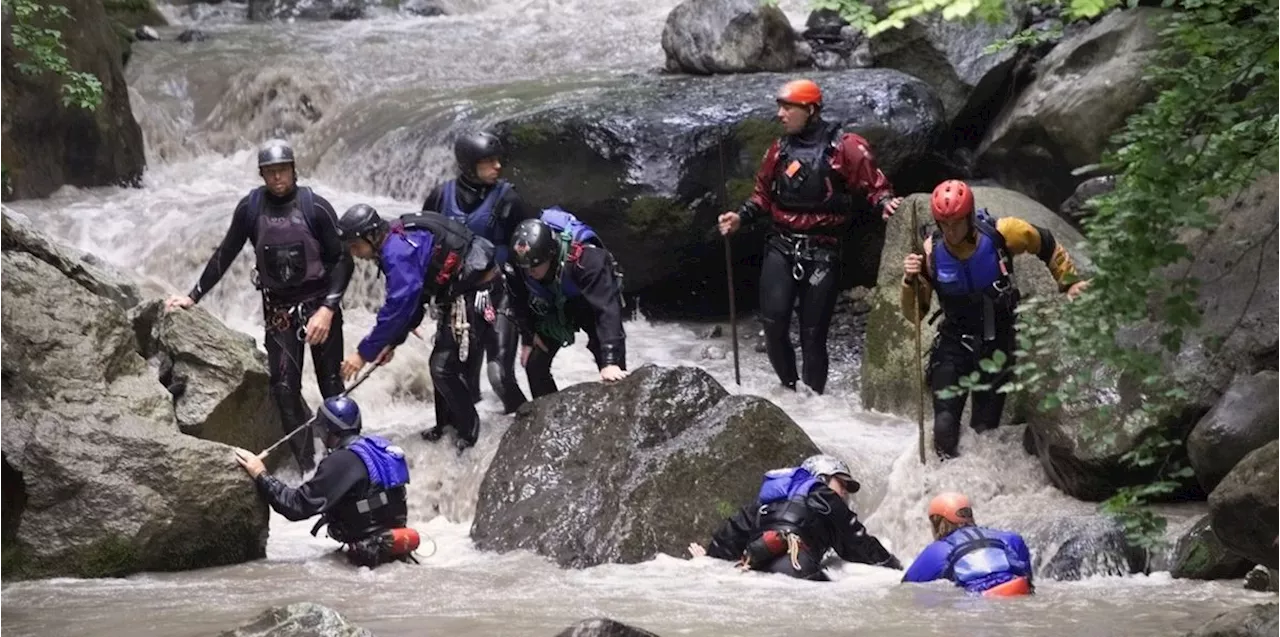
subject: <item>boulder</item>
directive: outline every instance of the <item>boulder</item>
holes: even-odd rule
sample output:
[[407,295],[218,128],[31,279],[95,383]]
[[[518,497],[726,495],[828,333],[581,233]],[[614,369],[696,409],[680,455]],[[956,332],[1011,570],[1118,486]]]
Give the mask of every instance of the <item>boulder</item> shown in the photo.
[[1263,592],[1277,592],[1280,588],[1280,573],[1275,569],[1269,569],[1260,566],[1256,566],[1246,574],[1244,586],[1245,589]]
[[1280,420],[1280,400],[1277,396],[1280,379],[1275,371],[1263,371],[1253,375],[1237,378],[1214,407],[1193,428],[1186,442],[1188,456],[1199,482],[1206,492],[1211,492],[1240,459],[1255,449],[1279,437],[1277,424]]
[[1053,522],[1036,536],[1043,548],[1036,557],[1036,574],[1041,577],[1063,581],[1075,581],[1096,576],[1123,576],[1142,571],[1145,561],[1144,552],[1130,543],[1121,525],[1114,520],[1103,516],[1080,516]]
[[[201,307],[166,313],[161,300],[152,300],[138,307],[133,320],[142,356],[157,362],[161,381],[173,395],[178,426],[181,432],[196,437],[256,451],[267,448],[285,433],[272,397],[265,355],[250,336],[230,329]],[[283,445],[273,453],[274,461],[290,456],[287,446]]]
[[1220,614],[1202,626],[1185,634],[1185,637],[1273,637],[1280,626],[1280,614],[1276,603],[1251,605]]
[[796,34],[785,14],[777,6],[753,0],[684,0],[668,13],[661,41],[669,70],[704,75],[720,73],[745,73],[761,71],[784,72],[797,66]]
[[93,271],[68,257],[70,251],[33,240],[30,246],[19,242],[18,226],[6,213],[3,257],[3,350],[0,356],[3,419],[4,505],[4,577],[117,576],[143,570],[162,571],[223,565],[264,557],[268,522],[266,507],[226,446],[179,434],[171,398],[139,354],[134,329],[119,299],[118,272],[95,281]]
[[1105,175],[1103,176],[1091,177],[1080,183],[1070,197],[1062,203],[1059,209],[1060,214],[1077,226],[1081,225],[1082,221],[1094,213],[1094,208],[1091,202],[1093,198],[1112,192],[1115,186],[1115,175]]
[[1257,564],[1273,569],[1277,568],[1278,509],[1277,476],[1277,441],[1273,441],[1253,451],[1240,460],[1209,496],[1210,520],[1214,533],[1227,549]]
[[1010,97],[1009,78],[1019,51],[1018,46],[1009,46],[994,52],[986,52],[987,47],[1017,34],[1025,24],[1027,11],[1024,6],[1011,4],[1001,21],[993,23],[975,17],[963,20],[947,19],[934,12],[907,21],[904,27],[886,30],[870,40],[870,48],[877,67],[896,69],[923,80],[933,88],[942,102],[948,119],[963,144],[970,147],[978,143],[991,118]]
[[1155,95],[1143,75],[1158,44],[1159,21],[1167,12],[1150,6],[1113,12],[1078,34],[1064,38],[1035,68],[1035,80],[995,117],[978,147],[980,169],[1008,187],[1027,194],[1055,210],[1074,190],[1079,180],[1071,174],[1072,169],[1098,162],[1111,136],[1122,128],[1127,118]]
[[580,621],[558,633],[556,637],[658,637],[654,633],[630,626],[626,624],[605,618],[599,618]]
[[342,20],[362,17],[369,3],[364,0],[248,0],[248,18],[252,21],[276,21],[307,20],[312,21],[333,19]]
[[1210,517],[1206,515],[1198,522],[1177,543],[1174,549],[1175,553],[1171,573],[1174,578],[1196,579],[1203,580],[1240,578],[1250,571],[1253,564],[1227,550],[1218,539],[1213,530]]
[[139,304],[141,296],[136,283],[104,263],[94,255],[57,242],[47,234],[35,228],[25,217],[13,214],[7,208],[0,219],[0,247],[5,251],[24,252],[52,266],[65,276],[95,295],[111,300],[121,309],[128,310]]
[[805,433],[776,405],[757,396],[730,395],[706,372],[698,368],[644,366],[616,385],[581,383],[522,406],[503,438],[482,483],[471,535],[478,549],[500,551],[527,549],[551,558],[564,567],[586,567],[607,563],[638,563],[660,553],[681,557],[690,542],[705,541],[723,519],[755,499],[763,471],[797,464],[818,450]]
[[374,637],[370,631],[352,624],[335,610],[319,604],[307,602],[299,602],[285,606],[269,608],[252,621],[236,629],[221,632],[217,637]]
[[873,66],[874,62],[870,41],[863,33],[841,17],[837,10],[829,9],[819,9],[810,13],[802,37],[809,50],[812,66],[822,70],[841,70],[853,68],[867,68]]
[[102,102],[92,111],[62,104],[62,79],[51,73],[25,75],[16,66],[25,56],[12,44],[9,28],[3,31],[3,68],[0,72],[0,138],[7,182],[3,192],[3,200],[45,197],[64,185],[84,187],[139,183],[146,164],[141,130],[132,113],[123,69],[121,41],[99,0],[65,0],[69,18],[52,27],[60,30],[66,58],[71,69],[92,74],[102,83]]

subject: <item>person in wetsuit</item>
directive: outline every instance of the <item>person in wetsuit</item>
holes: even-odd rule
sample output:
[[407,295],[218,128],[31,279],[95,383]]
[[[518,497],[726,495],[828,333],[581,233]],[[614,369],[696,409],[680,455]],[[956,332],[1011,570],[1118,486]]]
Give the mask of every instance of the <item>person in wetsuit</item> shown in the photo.
[[435,211],[466,224],[474,233],[487,239],[495,246],[497,262],[505,276],[497,278],[486,288],[468,296],[469,322],[474,331],[466,357],[467,378],[473,402],[480,401],[480,372],[486,358],[488,379],[504,405],[504,413],[513,413],[526,399],[515,378],[514,367],[519,344],[518,329],[512,316],[506,276],[514,276],[514,271],[507,267],[508,241],[522,220],[539,218],[539,211],[527,205],[508,181],[501,179],[503,149],[497,137],[485,131],[461,136],[453,146],[460,177],[435,186],[423,203],[423,211]]
[[936,495],[929,504],[928,515],[935,541],[926,547],[906,571],[902,581],[920,583],[943,579],[950,580],[971,594],[986,596],[1012,596],[1032,594],[1034,590],[1031,555],[1022,536],[1012,532],[976,526],[969,499],[964,494],[949,492]]
[[236,449],[237,461],[253,479],[259,491],[275,511],[292,522],[319,515],[323,517],[311,532],[314,536],[322,525],[328,525],[328,535],[345,545],[347,557],[353,564],[372,568],[390,561],[407,559],[419,542],[417,531],[406,528],[408,513],[406,495],[409,473],[403,450],[381,437],[361,434],[362,420],[358,405],[345,395],[325,399],[318,411],[314,426],[329,452],[320,462],[312,478],[296,488],[289,487],[268,472],[256,455],[244,449]]
[[627,377],[622,293],[616,263],[591,229],[572,215],[556,207],[543,212],[543,219],[521,221],[511,239],[512,260],[523,273],[512,287],[513,297],[522,336],[521,361],[526,370],[532,395],[536,398],[556,392],[557,386],[551,372],[552,361],[560,348],[572,344],[577,330],[584,330],[588,336],[587,348],[594,356],[603,382],[614,382]]
[[[901,309],[909,321],[927,315],[932,291],[938,293],[942,318],[930,354],[928,373],[934,396],[934,445],[936,454],[943,460],[959,455],[960,420],[968,394],[947,398],[936,397],[939,390],[958,385],[960,379],[978,369],[981,383],[991,386],[989,390],[972,393],[971,428],[980,433],[998,427],[1006,395],[997,391],[1011,375],[1016,347],[1015,312],[1020,295],[1012,280],[1014,254],[1034,254],[1045,263],[1062,291],[1072,300],[1087,287],[1087,282],[1076,280],[1076,268],[1070,256],[1048,230],[1011,216],[992,220],[985,210],[976,209],[973,192],[963,181],[949,180],[936,187],[931,198],[931,212],[939,228],[924,241],[924,255],[908,254],[904,259],[904,276],[901,291]],[[994,373],[979,370],[979,362],[998,351],[1004,353],[1006,364]]]
[[435,443],[451,425],[458,434],[455,442],[459,455],[477,442],[480,421],[466,381],[459,351],[467,335],[465,295],[490,285],[500,274],[495,264],[495,248],[489,241],[471,232],[465,225],[434,212],[404,215],[392,224],[382,219],[373,207],[361,203],[346,211],[339,222],[353,257],[375,260],[386,277],[386,295],[374,327],[342,364],[343,377],[352,378],[369,362],[380,364],[391,361],[394,351],[424,319],[428,303],[438,307],[438,321],[429,366],[435,394],[435,426],[421,432],[424,439]]
[[899,560],[885,549],[878,539],[868,533],[845,500],[861,488],[844,462],[829,455],[816,455],[805,460],[800,467],[775,470],[766,473],[757,501],[741,510],[722,524],[707,547],[694,544],[688,548],[695,557],[703,555],[737,562],[745,569],[785,574],[802,579],[825,581],[829,579],[823,569],[822,560],[828,549],[833,549],[844,560],[902,570]]
[[[772,223],[763,258],[760,282],[760,310],[768,358],[782,385],[792,390],[799,379],[816,393],[823,394],[828,376],[827,336],[841,280],[841,244],[858,215],[875,213],[888,220],[900,203],[885,175],[878,169],[867,141],[854,133],[841,133],[841,123],[822,120],[822,95],[819,87],[810,80],[787,82],[777,94],[778,114],[786,134],[770,146],[758,171],[752,196],[735,212],[726,212],[719,217],[720,231],[727,236],[759,217],[768,217]],[[790,339],[791,316],[798,296],[803,376],[797,374],[794,348]]]
[[[259,171],[265,185],[256,188],[238,202],[227,233],[205,267],[198,282],[187,295],[170,297],[166,302],[166,310],[191,307],[212,290],[237,257],[247,239],[253,246],[256,260],[256,285],[262,294],[265,338],[271,393],[279,411],[284,433],[292,432],[311,417],[301,395],[304,345],[310,345],[317,380],[322,397],[331,397],[343,392],[340,368],[343,345],[341,302],[353,272],[353,263],[342,243],[336,215],[330,203],[306,187],[297,186],[293,149],[281,139],[266,142],[258,152]],[[302,428],[288,443],[303,474],[314,468],[315,447],[309,428]]]

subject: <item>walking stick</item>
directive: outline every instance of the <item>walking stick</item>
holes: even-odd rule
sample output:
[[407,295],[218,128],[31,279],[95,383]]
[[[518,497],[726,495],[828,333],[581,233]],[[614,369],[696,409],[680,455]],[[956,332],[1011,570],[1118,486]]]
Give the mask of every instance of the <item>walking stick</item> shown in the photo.
[[[312,425],[318,418],[318,413],[306,422],[292,430],[282,438],[271,445],[257,455],[259,460],[265,459],[270,453],[305,428]],[[352,385],[344,390],[339,396],[344,397],[365,381],[381,363],[376,363],[371,366],[360,376],[356,379]]]
[[[736,318],[735,281],[733,274],[733,263],[731,247],[731,238],[727,235],[723,235],[725,248],[726,267],[729,303],[730,326],[733,354],[735,381],[737,385],[741,386],[739,351]],[[720,175],[720,201],[722,207],[728,203],[723,154],[723,135],[718,146]]]
[[[922,329],[920,279],[919,273],[913,281],[913,299],[915,319],[915,356],[913,370],[917,378],[917,408],[919,457],[922,465],[927,464],[924,416],[925,379],[921,365],[923,360],[922,349]],[[912,204],[911,213],[912,253],[923,255],[923,251],[920,245],[919,230],[917,218],[917,206]]]

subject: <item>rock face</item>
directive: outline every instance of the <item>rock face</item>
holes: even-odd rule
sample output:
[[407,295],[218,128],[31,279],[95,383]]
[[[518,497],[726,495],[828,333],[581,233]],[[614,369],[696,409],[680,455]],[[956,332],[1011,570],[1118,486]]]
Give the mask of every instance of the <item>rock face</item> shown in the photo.
[[783,72],[796,66],[796,34],[785,15],[778,7],[751,0],[684,0],[668,14],[661,41],[669,70],[696,74],[737,73],[764,71]]
[[1255,449],[1278,437],[1277,422],[1280,422],[1280,400],[1277,395],[1280,379],[1275,371],[1263,371],[1254,375],[1237,378],[1229,387],[1221,399],[1196,425],[1186,442],[1188,456],[1199,482],[1206,492],[1211,492],[1240,459]]
[[348,622],[340,613],[323,605],[306,602],[300,602],[281,607],[273,607],[264,612],[251,622],[236,629],[222,632],[219,637],[374,637],[371,632]]
[[1280,627],[1278,607],[1275,603],[1253,605],[1226,612],[1214,618],[1201,627],[1186,634],[1185,637],[1272,637]]
[[656,634],[605,618],[583,620],[558,633],[556,637],[658,637]]
[[871,40],[871,50],[877,67],[896,69],[923,80],[933,88],[943,103],[948,118],[963,135],[973,139],[961,139],[973,145],[979,141],[982,129],[990,119],[989,113],[997,112],[1004,101],[1011,97],[1008,83],[1019,49],[1014,45],[992,53],[984,51],[988,46],[1011,37],[1020,31],[1026,19],[1026,8],[1011,6],[1004,20],[994,24],[981,20],[963,21],[946,19],[935,13],[908,21],[904,28],[887,30]]
[[1122,127],[1127,117],[1154,96],[1143,78],[1151,54],[1158,45],[1159,25],[1154,23],[1165,11],[1147,6],[1113,12],[1080,33],[1067,37],[1036,65],[1034,82],[996,117],[979,146],[979,164],[984,173],[1054,209],[1073,192],[1079,180],[1071,176],[1071,169],[1098,162],[1110,137]]
[[[69,260],[70,251],[16,242],[17,232],[6,232],[3,254],[3,367],[4,577],[117,576],[141,570],[173,570],[229,564],[265,556],[268,511],[245,474],[235,464],[229,448],[178,433],[171,398],[138,353],[133,326],[119,301],[94,291],[114,288],[109,280],[85,283],[95,265]],[[61,251],[63,259],[47,256]]]
[[[792,75],[753,74],[699,78],[645,79],[580,93],[572,99],[557,98],[546,106],[503,118],[495,128],[509,151],[509,176],[526,199],[543,207],[554,203],[582,217],[604,236],[626,272],[627,293],[639,293],[646,308],[709,315],[727,307],[722,241],[707,235],[719,212],[737,207],[750,194],[761,157],[778,134],[773,94]],[[946,127],[941,105],[925,83],[896,71],[869,69],[810,75],[824,88],[825,116],[868,139],[880,165],[900,192],[930,188],[943,176],[954,176],[954,169],[932,149]],[[845,255],[845,284],[870,284],[877,264],[883,225],[878,219],[859,218]],[[736,239],[733,247],[739,307],[747,312],[755,302],[763,233],[748,232]]]
[[138,183],[146,164],[141,129],[132,114],[126,82],[123,74],[121,44],[99,0],[66,0],[70,18],[55,26],[62,34],[66,57],[72,69],[94,74],[103,86],[102,103],[93,111],[62,105],[60,80],[51,73],[28,77],[15,67],[25,56],[12,45],[7,27],[4,34],[2,82],[0,88],[2,106],[2,149],[8,184],[3,193],[4,200],[47,196],[64,184],[85,187]]
[[1090,178],[1080,183],[1072,195],[1062,203],[1059,209],[1061,215],[1077,225],[1095,212],[1091,200],[1095,197],[1111,192],[1115,186],[1115,176],[1099,176]]
[[567,567],[585,567],[608,563],[637,563],[661,553],[681,556],[690,542],[705,540],[721,521],[755,498],[764,470],[795,465],[818,451],[805,433],[776,405],[755,396],[729,396],[713,378],[699,368],[644,366],[613,387],[586,382],[524,405],[503,439],[482,485],[471,536],[480,549],[502,551],[528,548]]
[[[164,313],[162,301],[154,300],[137,309],[134,320],[142,355],[158,364],[161,382],[174,395],[177,423],[182,433],[255,451],[264,449],[284,434],[278,412],[270,395],[266,358],[248,335],[231,330],[202,308],[196,307],[185,311]],[[276,462],[290,454],[283,444],[273,455]]]
[[874,63],[870,42],[861,31],[857,29],[841,17],[837,11],[830,9],[820,9],[812,12],[806,21],[806,28],[802,36],[809,49],[814,67],[824,70],[842,70],[852,68],[870,68]]
[[1210,520],[1215,534],[1227,549],[1255,563],[1273,569],[1278,568],[1276,542],[1280,512],[1277,503],[1277,442],[1273,441],[1247,455],[1238,463],[1209,496]]
[[1198,522],[1177,542],[1171,574],[1176,578],[1208,580],[1215,579],[1234,579],[1242,577],[1252,569],[1251,563],[1227,550],[1218,539],[1211,525],[1210,516],[1206,516]]

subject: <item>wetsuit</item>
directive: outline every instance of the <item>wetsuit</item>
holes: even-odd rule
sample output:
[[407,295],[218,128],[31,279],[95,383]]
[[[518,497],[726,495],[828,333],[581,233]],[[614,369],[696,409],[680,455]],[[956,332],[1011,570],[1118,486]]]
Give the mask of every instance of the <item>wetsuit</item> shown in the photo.
[[[300,394],[305,340],[304,327],[316,310],[323,306],[334,311],[329,334],[324,343],[310,347],[320,393],[327,399],[345,390],[340,373],[343,351],[341,302],[353,270],[352,260],[341,240],[336,215],[329,201],[305,188],[296,188],[285,198],[278,198],[261,186],[240,200],[234,211],[230,227],[189,295],[196,303],[216,285],[238,255],[247,239],[255,248],[257,287],[262,291],[266,347],[272,397],[277,405],[285,434],[308,420],[310,416]],[[292,451],[304,473],[314,467],[314,447],[311,431],[305,428],[290,440]]]
[[[999,218],[992,223],[985,213],[975,215],[972,234],[961,246],[948,246],[938,232],[924,241],[928,264],[919,283],[922,289],[920,316],[928,314],[931,291],[939,293],[942,319],[932,346],[928,374],[933,391],[935,452],[943,459],[956,456],[960,435],[960,420],[967,395],[943,399],[935,393],[943,388],[957,386],[960,378],[979,369],[982,383],[991,385],[991,390],[974,393],[970,425],[977,433],[998,427],[1006,395],[996,391],[1009,380],[1016,350],[1015,309],[1020,295],[1012,282],[1012,256],[1019,254],[1034,254],[1046,264],[1064,292],[1077,271],[1069,255],[1048,230],[1013,217]],[[997,351],[1005,353],[1006,365],[995,373],[981,372],[977,363]],[[901,306],[907,320],[915,320],[913,284],[903,280]]]
[[[815,482],[807,487],[808,491],[792,499],[744,507],[717,530],[707,550],[707,555],[724,560],[739,560],[750,554],[749,566],[754,570],[782,573],[798,578],[820,581],[829,580],[820,564],[827,551],[832,548],[843,560],[900,569],[900,562],[885,549],[878,539],[867,533],[856,514],[836,492],[820,482]],[[795,536],[797,541],[794,558],[789,552],[772,553],[761,548],[762,539],[769,530]]]
[[479,420],[465,377],[465,371],[459,356],[459,338],[454,329],[459,298],[480,288],[488,276],[495,275],[493,245],[482,237],[476,236],[460,223],[433,212],[419,215],[405,215],[393,223],[380,249],[380,266],[386,276],[386,296],[374,327],[358,346],[358,352],[365,361],[373,361],[386,346],[399,346],[425,317],[427,303],[436,303],[439,309],[437,327],[430,362],[430,372],[434,387],[436,427],[423,432],[429,440],[438,440],[447,426],[455,427],[459,450],[474,445],[478,436]]
[[[504,277],[495,280],[484,289],[468,296],[469,322],[473,331],[466,362],[467,378],[473,402],[480,401],[480,371],[486,357],[488,377],[504,406],[504,413],[513,413],[526,399],[516,380],[514,372],[516,356],[519,348],[518,331],[512,316],[507,282]],[[516,226],[523,220],[538,218],[539,212],[525,203],[508,181],[500,181],[493,186],[474,184],[464,176],[436,186],[423,203],[423,211],[436,211],[463,222],[474,232],[494,244],[499,265],[507,262],[508,243]]]
[[347,545],[349,559],[354,563],[372,567],[392,559],[380,540],[385,532],[407,526],[406,485],[409,481],[407,464],[401,451],[384,439],[374,436],[348,436],[328,455],[322,459],[311,479],[296,488],[289,487],[268,473],[262,473],[254,481],[273,509],[290,521],[298,521],[322,514],[322,519],[312,531],[314,536],[322,525],[327,525],[329,536]]
[[818,393],[824,393],[828,374],[827,335],[840,284],[841,244],[857,215],[874,214],[879,218],[884,205],[893,197],[892,188],[884,174],[878,169],[866,140],[856,134],[840,134],[840,127],[815,118],[798,134],[777,139],[767,152],[757,174],[753,193],[738,212],[743,225],[766,215],[772,223],[763,258],[760,285],[760,310],[769,360],[782,384],[793,389],[798,379],[794,350],[789,335],[792,311],[798,297],[804,383]]
[[[549,269],[546,281],[537,281],[525,272],[512,278],[513,307],[518,308],[519,326],[525,344],[532,346],[536,335],[547,350],[533,346],[527,361],[526,370],[532,395],[536,398],[558,391],[550,367],[560,347],[572,344],[576,332],[583,329],[588,335],[587,349],[593,354],[599,370],[612,364],[626,370],[625,333],[623,325],[623,302],[612,257],[605,248],[585,243],[574,243],[561,249],[558,263]],[[556,309],[562,304],[563,312]]]
[[1027,594],[1033,591],[1031,555],[1022,537],[1015,533],[971,525],[962,527],[926,547],[905,573],[902,581],[922,583],[940,579],[947,579],[975,594],[1010,594],[1004,591],[1021,591],[1014,594]]

